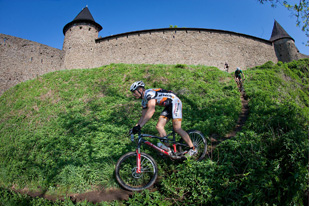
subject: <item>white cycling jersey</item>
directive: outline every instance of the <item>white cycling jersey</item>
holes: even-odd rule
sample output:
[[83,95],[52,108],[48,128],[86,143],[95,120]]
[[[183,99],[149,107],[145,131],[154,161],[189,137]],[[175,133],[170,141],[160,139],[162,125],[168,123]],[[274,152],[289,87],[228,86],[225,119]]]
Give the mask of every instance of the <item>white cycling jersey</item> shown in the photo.
[[144,97],[142,100],[142,106],[144,109],[148,107],[148,101],[152,99],[156,99],[156,105],[162,106],[166,108],[162,111],[161,116],[168,118],[176,119],[181,120],[182,118],[182,103],[180,99],[171,91],[159,88],[157,89],[149,89],[145,91]]

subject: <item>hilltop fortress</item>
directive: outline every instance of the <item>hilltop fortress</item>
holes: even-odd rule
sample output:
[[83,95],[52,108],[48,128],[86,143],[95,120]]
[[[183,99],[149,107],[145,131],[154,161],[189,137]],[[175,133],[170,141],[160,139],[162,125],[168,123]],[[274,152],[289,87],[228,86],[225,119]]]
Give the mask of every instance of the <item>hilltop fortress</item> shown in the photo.
[[173,64],[202,65],[213,66],[223,69],[224,63],[228,62],[232,72],[237,67],[244,69],[263,64],[268,61],[279,62],[277,61],[287,62],[303,58],[308,58],[308,56],[300,53],[296,47],[293,38],[275,21],[270,41],[252,36],[228,31],[197,28],[167,28],[136,31],[114,35],[102,38],[98,38],[98,33],[102,30],[102,26],[96,22],[86,6],[76,17],[73,21],[65,25],[63,29],[64,39],[62,50],[54,48],[35,42],[4,34],[0,34],[0,95],[9,88],[23,81],[35,78],[43,74],[59,70],[85,68],[92,68],[113,63],[144,64]]

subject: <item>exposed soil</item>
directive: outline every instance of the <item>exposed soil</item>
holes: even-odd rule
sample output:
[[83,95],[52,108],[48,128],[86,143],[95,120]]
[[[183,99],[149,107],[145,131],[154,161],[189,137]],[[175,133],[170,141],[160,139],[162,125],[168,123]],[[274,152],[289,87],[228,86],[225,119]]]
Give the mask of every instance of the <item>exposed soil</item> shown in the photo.
[[[104,190],[97,191],[92,191],[80,194],[69,194],[67,195],[74,203],[86,200],[93,203],[98,203],[104,201],[112,201],[116,200],[120,201],[124,200],[128,200],[133,193],[122,189]],[[247,96],[246,97],[245,91],[241,91],[241,100],[242,106],[241,113],[238,119],[237,124],[234,129],[234,130],[227,134],[223,137],[219,137],[214,134],[211,138],[211,149],[210,153],[212,153],[212,150],[221,142],[227,139],[233,138],[237,132],[241,131],[241,130],[247,119],[249,112]],[[64,200],[65,196],[47,195],[43,192],[32,192],[26,189],[21,190],[17,190],[12,188],[13,191],[28,195],[32,197],[41,197],[53,201],[60,200]]]
[[[68,194],[66,197],[69,197],[72,202],[74,203],[82,201],[87,200],[88,202],[97,203],[104,201],[112,201],[116,200],[120,201],[129,199],[129,196],[133,194],[133,192],[128,191],[120,189],[115,189],[111,190],[108,190],[92,191],[84,193],[78,194]],[[45,192],[38,191],[34,192],[27,189],[17,190],[13,188],[12,187],[12,191],[23,194],[27,194],[31,197],[39,197],[44,198],[51,201],[61,200],[64,201],[65,197],[65,196],[53,195],[46,195]]]
[[237,123],[234,129],[223,137],[218,136],[217,134],[213,134],[210,138],[210,146],[208,154],[211,159],[212,159],[213,155],[213,151],[218,144],[225,140],[235,137],[237,133],[241,131],[247,119],[249,114],[248,99],[248,98],[244,90],[240,92],[241,103],[242,105],[241,112],[237,121]]
[[248,99],[244,90],[243,92],[242,90],[241,95],[241,102],[242,106],[241,110],[241,114],[240,114],[238,119],[237,124],[234,129],[234,130],[229,133],[225,135],[225,139],[227,139],[231,138],[235,136],[237,132],[240,132],[246,121],[248,117],[249,111],[248,103]]

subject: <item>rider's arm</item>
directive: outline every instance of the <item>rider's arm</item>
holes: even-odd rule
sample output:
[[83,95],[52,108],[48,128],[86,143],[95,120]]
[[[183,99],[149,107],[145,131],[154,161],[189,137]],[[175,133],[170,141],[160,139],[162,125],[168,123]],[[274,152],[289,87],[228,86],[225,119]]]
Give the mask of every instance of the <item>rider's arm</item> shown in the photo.
[[153,115],[155,111],[156,100],[154,99],[152,99],[148,101],[148,104],[147,109],[143,109],[142,114],[142,116],[138,124],[139,124],[141,128],[142,127],[150,120]]
[[138,125],[140,125],[144,118],[147,111],[147,108],[143,108],[142,111],[142,115],[139,120],[137,124],[136,123],[136,127]]

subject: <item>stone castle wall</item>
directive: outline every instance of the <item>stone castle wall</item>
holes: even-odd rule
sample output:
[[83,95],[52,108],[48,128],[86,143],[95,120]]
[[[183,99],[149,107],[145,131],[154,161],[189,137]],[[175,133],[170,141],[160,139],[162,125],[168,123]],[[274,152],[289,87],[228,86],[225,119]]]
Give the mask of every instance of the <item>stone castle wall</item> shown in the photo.
[[244,69],[262,64],[268,61],[278,62],[272,43],[266,40],[236,33],[217,30],[195,29],[181,29],[166,29],[148,30],[128,33],[97,39],[94,52],[94,61],[89,63],[93,68],[112,63],[155,64],[173,64],[202,65],[215,66],[222,70],[226,61],[234,71],[238,67]]
[[144,64],[176,64],[199,65],[215,66],[222,70],[225,62],[228,62],[230,66],[230,72],[234,71],[237,66],[244,70],[248,68],[263,64],[268,61],[277,62],[280,55],[293,52],[287,56],[295,55],[295,59],[309,57],[299,53],[293,42],[288,42],[284,45],[279,43],[277,46],[270,41],[251,36],[227,31],[190,28],[171,28],[147,30],[125,33],[98,39],[98,29],[90,24],[73,25],[66,33],[62,51],[57,49],[31,41],[3,34],[0,34],[0,95],[9,88],[21,82],[32,79],[40,75],[54,71],[63,69],[92,68],[113,63]]
[[0,96],[3,92],[21,82],[32,79],[37,78],[35,77],[54,71],[63,69],[63,63],[64,51],[57,49],[41,44],[31,41],[7,35],[3,34],[0,34]]

